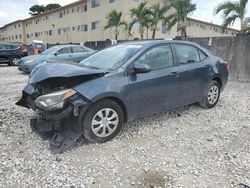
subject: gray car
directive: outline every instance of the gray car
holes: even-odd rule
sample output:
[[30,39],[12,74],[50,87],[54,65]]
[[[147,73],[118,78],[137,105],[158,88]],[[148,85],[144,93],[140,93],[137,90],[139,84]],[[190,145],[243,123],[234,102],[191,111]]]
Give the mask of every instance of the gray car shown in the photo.
[[35,69],[30,76],[29,82],[23,91],[23,95],[21,99],[17,104],[25,107],[31,108],[36,112],[37,117],[31,119],[31,127],[44,138],[48,139],[55,148],[60,151],[66,148],[78,138],[83,135],[90,141],[96,143],[100,143],[108,141],[117,135],[121,129],[124,123],[128,122],[140,117],[194,103],[198,103],[203,107],[209,109],[214,107],[217,103],[219,99],[221,91],[225,88],[228,78],[228,63],[205,49],[193,43],[178,41],[149,41],[145,42],[133,42],[121,44],[105,49],[94,54],[84,60],[79,64],[59,63],[46,63]]
[[64,61],[79,62],[95,52],[95,50],[93,50],[84,46],[76,45],[58,45],[52,47],[48,49],[42,53],[37,55],[33,55],[22,58],[20,60],[18,63],[18,69],[23,72],[30,73],[35,67],[43,62],[53,62],[58,61],[56,62]]

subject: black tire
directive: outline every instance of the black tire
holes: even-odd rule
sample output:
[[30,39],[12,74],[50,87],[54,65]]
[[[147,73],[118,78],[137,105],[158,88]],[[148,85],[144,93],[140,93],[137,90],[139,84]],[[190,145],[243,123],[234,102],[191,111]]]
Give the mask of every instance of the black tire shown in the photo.
[[[209,85],[207,90],[204,95],[202,99],[199,103],[199,105],[203,108],[207,109],[211,109],[211,108],[215,107],[219,100],[220,96],[220,88],[221,90],[219,83],[213,80],[212,80]],[[213,103],[211,100],[209,103],[209,92],[210,92],[212,88],[214,88],[215,86],[218,90],[218,96],[214,99]]]
[[[115,101],[108,99],[104,99],[94,104],[88,109],[83,118],[83,123],[84,135],[90,142],[95,143],[103,143],[108,141],[115,137],[120,131],[124,123],[124,116],[123,111],[119,104],[118,105]],[[114,132],[108,136],[106,137],[100,137],[95,134],[92,129],[92,121],[98,112],[106,108],[107,108],[115,111],[118,116],[118,124],[114,130]],[[100,130],[106,129],[105,130],[105,134],[107,128],[102,128]]]
[[8,65],[11,66],[17,66],[17,62],[16,64],[15,61],[20,59],[21,58],[17,56],[13,56],[9,58],[9,61]]

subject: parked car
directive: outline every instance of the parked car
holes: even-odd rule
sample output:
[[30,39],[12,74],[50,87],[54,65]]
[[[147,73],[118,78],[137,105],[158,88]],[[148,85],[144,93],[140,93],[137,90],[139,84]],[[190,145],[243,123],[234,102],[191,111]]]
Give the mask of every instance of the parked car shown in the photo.
[[221,91],[225,88],[229,74],[227,62],[211,53],[207,50],[193,43],[180,41],[145,41],[143,42],[135,42],[125,43],[110,47],[96,53],[77,64],[65,64],[45,63],[31,73],[28,85],[24,88],[22,97],[16,104],[27,108],[31,108],[37,113],[37,117],[31,119],[31,127],[43,137],[48,139],[55,147],[56,151],[61,151],[70,145],[83,134],[90,142],[97,143],[102,143],[108,141],[117,135],[121,129],[124,123],[129,122],[135,119],[154,113],[168,110],[194,103],[198,103],[203,107],[209,109],[214,107],[217,103],[219,99]]
[[27,49],[23,44],[11,43],[0,43],[0,63],[6,63],[10,66],[17,65],[17,63],[19,60],[21,58],[28,55]]
[[68,61],[79,62],[95,52],[95,51],[91,49],[84,46],[76,45],[58,45],[47,49],[47,50],[42,53],[37,55],[33,55],[22,58],[18,63],[18,69],[23,72],[30,73],[35,67],[43,62]]

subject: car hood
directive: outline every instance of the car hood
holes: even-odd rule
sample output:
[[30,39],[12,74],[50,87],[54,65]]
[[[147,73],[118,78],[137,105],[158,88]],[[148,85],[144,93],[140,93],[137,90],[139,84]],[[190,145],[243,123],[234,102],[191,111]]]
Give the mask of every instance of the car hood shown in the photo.
[[46,55],[32,55],[28,56],[21,58],[21,61],[25,62],[25,61],[29,60],[33,60],[32,59],[36,61],[40,61],[45,60],[48,58]]
[[79,77],[86,76],[103,75],[107,72],[105,70],[97,69],[91,69],[78,65],[80,64],[66,62],[62,62],[58,63],[54,62],[55,63],[43,63],[39,65],[32,71],[30,75],[29,82],[30,83],[32,84],[41,82],[46,80],[58,78],[68,78]]

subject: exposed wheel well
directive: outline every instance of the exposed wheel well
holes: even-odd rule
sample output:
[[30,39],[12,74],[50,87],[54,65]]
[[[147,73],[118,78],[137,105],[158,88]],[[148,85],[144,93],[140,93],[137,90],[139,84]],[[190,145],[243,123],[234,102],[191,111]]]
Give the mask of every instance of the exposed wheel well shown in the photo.
[[113,97],[107,97],[100,100],[106,99],[109,99],[114,101],[119,104],[122,109],[124,116],[124,122],[126,123],[128,119],[128,117],[127,110],[125,105],[119,98]]
[[219,82],[217,83],[221,86],[219,87],[222,88],[222,80],[218,77],[213,78],[213,80],[217,82]]

